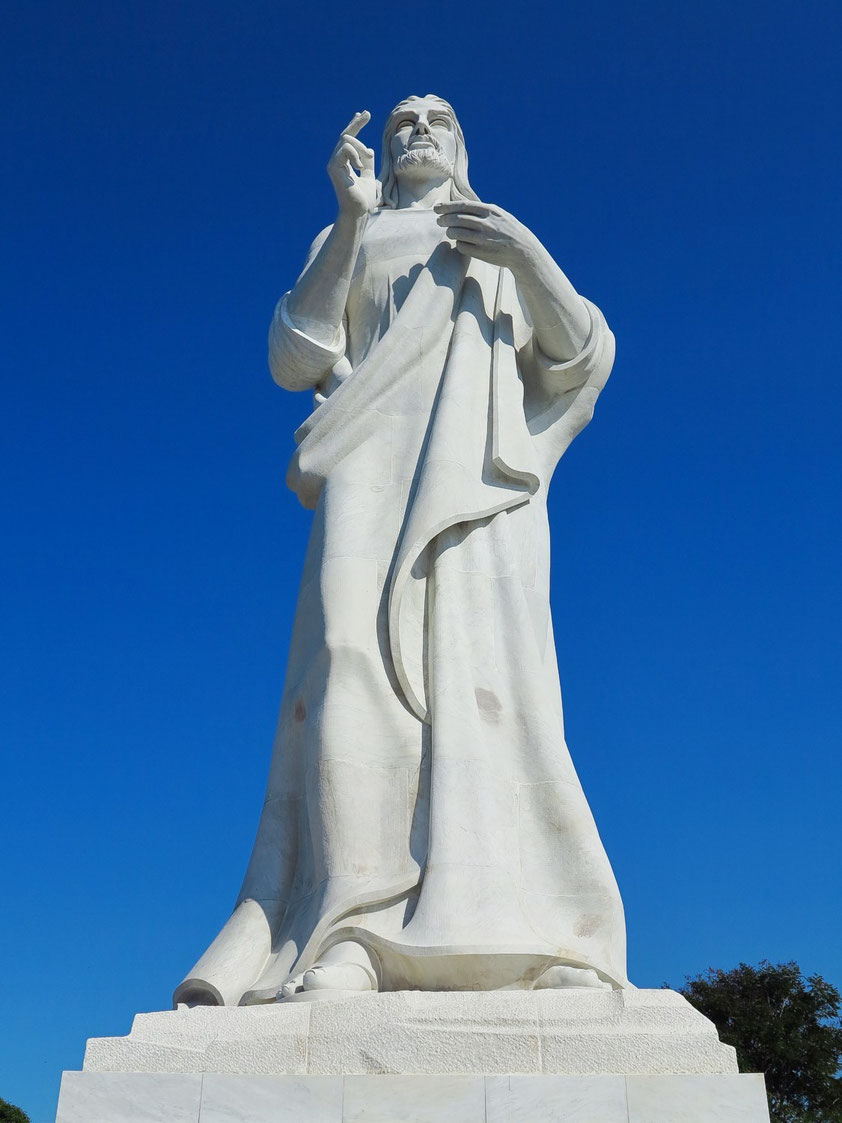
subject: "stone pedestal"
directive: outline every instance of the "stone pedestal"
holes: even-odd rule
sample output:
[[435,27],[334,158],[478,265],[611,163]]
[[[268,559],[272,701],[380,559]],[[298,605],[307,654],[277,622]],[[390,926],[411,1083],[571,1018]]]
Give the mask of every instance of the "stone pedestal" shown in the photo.
[[734,1050],[720,1043],[713,1025],[673,991],[608,991],[471,992],[395,992],[324,1001],[239,1008],[199,1008],[138,1015],[128,1037],[89,1040],[82,1072],[64,1073],[57,1123],[352,1123],[675,1123],[768,1123],[763,1076],[738,1075]]

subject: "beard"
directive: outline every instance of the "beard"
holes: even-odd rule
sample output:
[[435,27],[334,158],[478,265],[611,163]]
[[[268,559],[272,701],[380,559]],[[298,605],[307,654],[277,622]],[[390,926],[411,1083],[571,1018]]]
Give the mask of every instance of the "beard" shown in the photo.
[[432,147],[421,147],[405,151],[397,160],[394,167],[395,173],[412,175],[421,172],[428,174],[432,172],[451,176],[453,170],[450,162],[444,154],[437,146]]

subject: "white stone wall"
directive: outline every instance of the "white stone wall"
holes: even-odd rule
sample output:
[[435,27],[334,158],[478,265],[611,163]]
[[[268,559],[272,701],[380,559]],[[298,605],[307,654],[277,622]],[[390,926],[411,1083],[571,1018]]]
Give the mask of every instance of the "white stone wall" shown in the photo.
[[63,1080],[57,1123],[769,1123],[762,1075],[617,1076],[307,1076],[257,1076],[217,1074],[67,1073]]

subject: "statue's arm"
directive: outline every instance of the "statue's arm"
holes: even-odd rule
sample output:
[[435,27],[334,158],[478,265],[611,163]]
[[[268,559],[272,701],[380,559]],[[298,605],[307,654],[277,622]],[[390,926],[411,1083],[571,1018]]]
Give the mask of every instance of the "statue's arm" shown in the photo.
[[340,252],[343,243],[342,228],[337,235],[336,224],[321,233],[311,246],[304,270],[292,290],[283,296],[276,307],[269,331],[269,366],[274,381],[282,388],[293,391],[311,389],[321,383],[345,355],[346,341],[343,321],[348,289],[358,246],[346,248],[350,257],[350,265],[344,262]]
[[508,269],[513,273],[533,326],[534,340],[550,361],[565,362],[576,357],[586,344],[591,328],[591,319],[585,304],[563,272],[536,236],[513,216],[499,207],[479,202],[460,201],[435,205],[439,224],[447,228],[448,235],[461,253]]
[[368,111],[356,114],[341,134],[328,163],[327,170],[337,196],[338,214],[333,226],[314,243],[305,268],[292,290],[280,301],[270,330],[269,353],[270,368],[276,382],[288,389],[302,389],[316,385],[344,353],[343,319],[354,269],[368,218],[378,200],[378,185],[374,175],[374,153],[358,139],[357,134],[370,118]]
[[[291,293],[287,293],[279,301],[270,325],[268,341],[269,367],[274,381],[282,388],[293,391],[312,389],[322,382],[344,357],[346,346],[345,332],[342,325],[334,331],[334,339],[326,340],[326,333],[318,331],[318,325],[308,325],[293,321],[289,315],[288,304]],[[321,343],[319,336],[326,341]]]
[[317,239],[304,271],[287,297],[286,312],[293,325],[325,347],[333,347],[340,333],[354,268],[368,217],[340,213],[324,239]]
[[546,357],[557,362],[569,361],[581,353],[588,339],[591,329],[591,317],[583,301],[567,277],[536,237],[533,244],[528,243],[514,273],[518,288],[532,323],[534,341]]

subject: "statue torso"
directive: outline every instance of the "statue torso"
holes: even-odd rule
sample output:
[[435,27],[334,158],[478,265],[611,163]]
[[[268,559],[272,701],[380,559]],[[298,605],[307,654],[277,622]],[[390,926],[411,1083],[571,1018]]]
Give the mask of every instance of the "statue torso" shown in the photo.
[[364,358],[372,345],[383,336],[406,298],[419,273],[429,262],[434,252],[446,239],[444,229],[437,224],[435,213],[431,210],[411,209],[398,210],[382,209],[372,214],[368,223],[356,265],[347,304],[347,328],[351,363],[354,367]]

